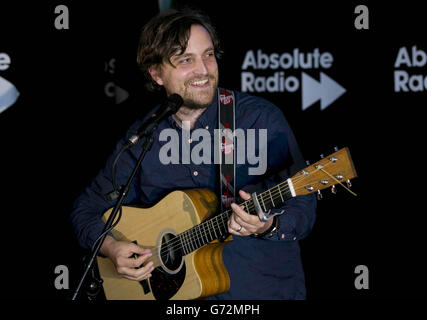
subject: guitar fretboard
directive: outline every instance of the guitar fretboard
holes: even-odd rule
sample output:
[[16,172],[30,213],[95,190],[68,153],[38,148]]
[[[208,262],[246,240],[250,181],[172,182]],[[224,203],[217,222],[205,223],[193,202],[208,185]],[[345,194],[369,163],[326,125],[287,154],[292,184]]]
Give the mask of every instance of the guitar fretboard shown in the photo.
[[[193,227],[178,235],[181,247],[182,254],[186,255],[194,251],[212,241],[219,239],[228,233],[228,227],[227,222],[233,211],[230,209],[200,224]],[[280,208],[286,200],[292,198],[292,194],[287,180],[257,195],[258,201],[262,209],[266,212],[271,209],[276,208]],[[256,214],[254,203],[252,199],[250,199],[240,204],[246,212],[257,215]]]

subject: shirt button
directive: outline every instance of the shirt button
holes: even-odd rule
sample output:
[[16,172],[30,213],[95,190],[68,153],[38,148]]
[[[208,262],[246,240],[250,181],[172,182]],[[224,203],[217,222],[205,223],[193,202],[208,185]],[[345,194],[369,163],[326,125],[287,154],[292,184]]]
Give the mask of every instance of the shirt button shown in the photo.
[[193,174],[194,176],[198,176],[198,172],[196,171],[194,171]]
[[187,142],[192,143],[192,139],[191,138],[187,140],[189,141]]
[[206,126],[205,129],[209,129],[209,126]]

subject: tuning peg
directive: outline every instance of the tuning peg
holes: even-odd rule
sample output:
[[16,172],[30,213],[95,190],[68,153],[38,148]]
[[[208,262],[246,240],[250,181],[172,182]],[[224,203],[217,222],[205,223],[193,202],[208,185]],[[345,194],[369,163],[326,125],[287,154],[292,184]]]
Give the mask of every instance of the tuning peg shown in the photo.
[[324,158],[324,154],[320,154],[320,158],[323,159]]
[[317,193],[317,200],[322,200],[323,196],[320,190],[318,190]]
[[351,188],[352,186],[352,184],[350,180],[347,180],[346,183],[348,188]]
[[337,193],[337,190],[334,184],[333,186],[332,184],[331,191],[334,195],[335,194]]
[[339,150],[337,146],[335,146],[334,149],[335,152]]
[[310,165],[310,161],[308,160],[305,161],[305,162],[308,167]]

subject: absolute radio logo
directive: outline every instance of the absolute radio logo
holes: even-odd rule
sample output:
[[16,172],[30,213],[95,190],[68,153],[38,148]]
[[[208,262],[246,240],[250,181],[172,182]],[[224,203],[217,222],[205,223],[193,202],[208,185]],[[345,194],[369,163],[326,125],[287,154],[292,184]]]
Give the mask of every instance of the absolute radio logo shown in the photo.
[[394,71],[394,92],[422,92],[427,91],[427,76],[426,72],[427,58],[426,52],[416,46],[412,46],[411,48],[403,47],[400,48],[397,55],[394,66],[396,68]]
[[[317,47],[311,52],[302,52],[297,47],[291,52],[265,54],[261,49],[247,51],[242,65],[241,82],[241,90],[244,92],[289,92],[291,93],[298,92],[301,87],[301,94],[302,98],[301,105],[302,110],[305,110],[316,102],[320,100],[321,111],[325,109],[347,91],[344,88],[323,72],[320,72],[319,81],[302,71],[299,75],[295,71],[301,69],[305,70],[322,69],[329,69],[333,65],[334,57],[330,52],[321,52]],[[265,75],[267,70],[269,74]]]

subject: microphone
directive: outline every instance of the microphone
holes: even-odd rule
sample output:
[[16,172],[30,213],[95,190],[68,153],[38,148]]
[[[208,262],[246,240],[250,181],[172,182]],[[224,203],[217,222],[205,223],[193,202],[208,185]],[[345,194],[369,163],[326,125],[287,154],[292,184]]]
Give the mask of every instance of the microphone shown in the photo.
[[156,129],[159,123],[161,122],[169,116],[177,112],[183,103],[183,100],[181,96],[175,93],[165,99],[165,100],[161,105],[156,113],[156,115],[150,118],[141,125],[137,131],[137,133],[131,136],[126,143],[126,148],[134,145],[143,137],[151,135]]

